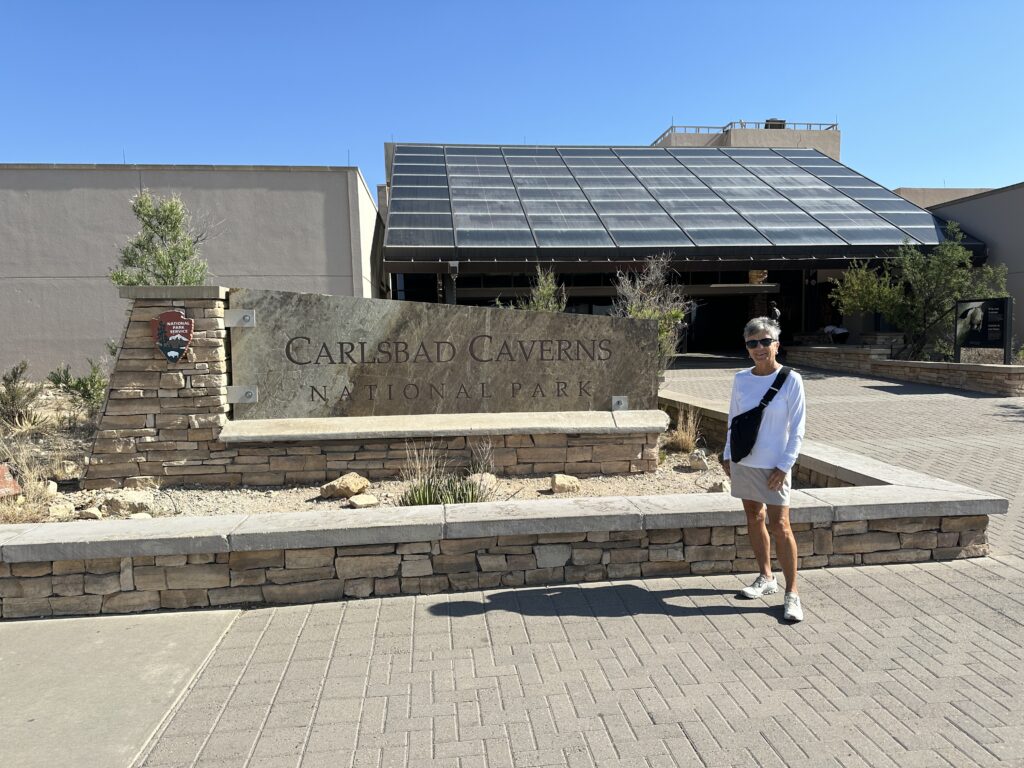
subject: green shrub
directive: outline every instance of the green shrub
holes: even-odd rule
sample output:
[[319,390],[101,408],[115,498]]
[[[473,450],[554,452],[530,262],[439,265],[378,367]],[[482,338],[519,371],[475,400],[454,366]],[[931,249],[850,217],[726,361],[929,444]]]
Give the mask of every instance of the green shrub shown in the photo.
[[44,424],[48,420],[36,410],[44,385],[30,383],[24,379],[29,364],[23,360],[0,377],[0,421],[10,429],[25,429]]
[[82,377],[72,376],[69,365],[63,365],[48,375],[47,380],[61,391],[71,396],[75,403],[84,410],[90,419],[95,418],[103,405],[108,385],[108,378],[104,373],[101,365],[89,358],[89,373]]

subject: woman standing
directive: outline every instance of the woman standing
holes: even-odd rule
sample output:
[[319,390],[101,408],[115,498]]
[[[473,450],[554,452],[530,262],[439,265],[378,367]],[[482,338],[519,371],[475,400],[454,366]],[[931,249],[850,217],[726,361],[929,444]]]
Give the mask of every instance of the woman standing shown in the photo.
[[[747,519],[748,534],[760,571],[754,582],[739,594],[751,599],[778,592],[778,586],[771,569],[769,532],[775,542],[777,557],[785,578],[784,619],[796,622],[804,619],[797,587],[797,546],[789,521],[791,471],[798,457],[805,429],[805,401],[801,375],[777,362],[780,328],[776,321],[767,317],[757,317],[747,323],[743,331],[746,349],[755,366],[735,374],[729,411],[729,426],[722,466],[732,482],[732,496],[741,499]],[[732,460],[733,425],[736,416],[756,408],[767,396],[770,400],[764,409],[756,440],[750,452],[736,461]]]

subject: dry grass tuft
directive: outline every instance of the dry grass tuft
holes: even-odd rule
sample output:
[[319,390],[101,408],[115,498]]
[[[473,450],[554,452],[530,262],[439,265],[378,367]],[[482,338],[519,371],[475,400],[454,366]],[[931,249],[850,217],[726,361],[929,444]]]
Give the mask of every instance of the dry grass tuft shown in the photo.
[[691,408],[684,408],[679,411],[675,429],[669,431],[664,445],[667,449],[688,454],[695,450],[701,437],[700,426],[701,419],[698,410]]

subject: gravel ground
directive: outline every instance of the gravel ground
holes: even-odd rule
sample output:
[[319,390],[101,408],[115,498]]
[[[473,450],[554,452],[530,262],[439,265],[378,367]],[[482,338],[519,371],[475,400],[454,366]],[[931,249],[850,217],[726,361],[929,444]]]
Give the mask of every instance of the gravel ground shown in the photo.
[[[154,494],[154,504],[150,511],[153,516],[198,516],[228,514],[274,514],[316,509],[343,509],[349,506],[345,499],[320,500],[318,486],[268,489],[252,488],[216,489],[190,487],[162,489]],[[715,456],[708,457],[709,470],[691,470],[687,454],[667,453],[655,473],[581,478],[581,492],[577,494],[559,494],[559,497],[635,496],[707,492],[726,477]],[[510,478],[499,478],[495,500],[533,500],[551,498],[551,475]],[[377,497],[382,506],[395,506],[405,487],[404,481],[374,481],[366,492]],[[82,492],[63,495],[79,509],[101,503],[111,492]]]

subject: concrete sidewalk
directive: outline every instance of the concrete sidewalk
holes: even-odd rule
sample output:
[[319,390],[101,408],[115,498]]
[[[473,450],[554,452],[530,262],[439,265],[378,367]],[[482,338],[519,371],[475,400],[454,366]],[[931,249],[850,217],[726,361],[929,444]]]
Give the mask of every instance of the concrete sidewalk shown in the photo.
[[0,764],[6,768],[51,768],[55,766],[127,766],[146,743],[237,616],[238,611],[211,611],[186,615],[160,614],[11,622],[0,623]]

